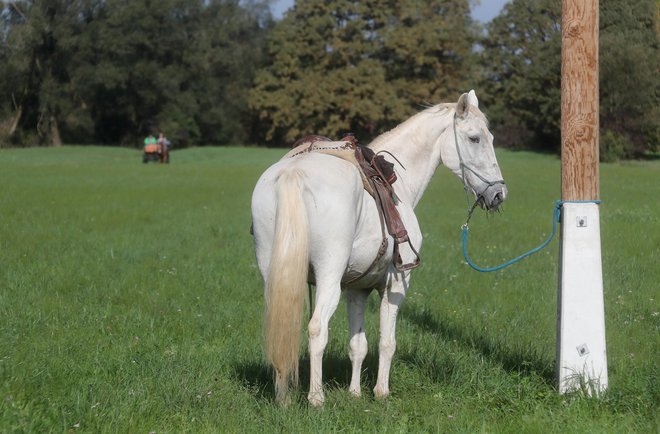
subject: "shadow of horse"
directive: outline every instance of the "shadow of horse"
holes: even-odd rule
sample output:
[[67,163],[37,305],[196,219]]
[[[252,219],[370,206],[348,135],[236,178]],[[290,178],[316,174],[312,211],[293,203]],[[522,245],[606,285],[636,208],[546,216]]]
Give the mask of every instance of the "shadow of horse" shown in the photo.
[[[402,319],[423,333],[433,334],[437,335],[446,341],[453,341],[470,350],[476,351],[482,355],[484,359],[494,364],[499,365],[508,372],[515,373],[525,376],[538,376],[550,384],[555,380],[554,363],[541,355],[518,348],[514,348],[505,341],[496,341],[482,333],[465,327],[461,327],[449,321],[435,318],[430,311],[416,309],[412,306],[408,306],[408,309],[402,309],[401,315]],[[437,371],[433,375],[435,381],[444,381],[454,368],[450,366],[437,366]],[[419,357],[422,357],[413,350],[399,357],[407,363],[419,363]]]
[[[234,379],[239,382],[259,400],[275,402],[275,393],[273,375],[266,362],[262,361],[242,364],[235,367],[234,372]],[[341,390],[347,393],[350,382],[351,368],[351,363],[346,352],[336,350],[327,352],[323,362],[324,372],[324,383],[328,390]],[[310,363],[309,356],[300,358],[299,367],[299,385],[294,402],[306,402],[307,387],[310,377]],[[377,351],[370,351],[363,364],[363,385],[375,384],[378,366],[378,358]],[[368,389],[363,389],[363,395],[369,396]]]
[[[432,312],[409,305],[402,309],[400,314],[403,328],[413,328],[416,336],[427,334],[432,335],[447,342],[455,342],[468,350],[477,352],[493,365],[498,365],[508,372],[524,376],[537,376],[549,384],[555,381],[554,362],[535,353],[515,348],[505,342],[492,339],[484,334],[466,327],[461,327],[447,320],[437,319]],[[434,383],[449,383],[454,372],[458,369],[449,357],[439,360],[412,346],[398,349],[394,361],[396,370],[396,359],[416,371],[421,371]],[[273,375],[265,361],[254,361],[235,366],[233,378],[244,386],[258,400],[275,402],[275,395]],[[339,345],[329,345],[323,364],[324,372],[324,384],[330,390],[341,390],[347,393],[350,382],[351,364],[346,349]],[[370,343],[369,352],[363,364],[362,383],[364,397],[372,396],[370,389],[375,385],[378,367],[378,357],[377,342]],[[300,384],[294,401],[302,403],[306,401],[306,393],[310,375],[309,355],[304,355],[299,361],[299,374]],[[300,352],[306,354],[305,349]]]

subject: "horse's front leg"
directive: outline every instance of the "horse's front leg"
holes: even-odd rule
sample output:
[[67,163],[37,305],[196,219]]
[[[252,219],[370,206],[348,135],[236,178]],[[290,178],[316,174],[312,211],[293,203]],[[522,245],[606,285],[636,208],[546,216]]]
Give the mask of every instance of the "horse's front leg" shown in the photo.
[[379,358],[379,362],[377,382],[374,388],[374,393],[377,398],[386,398],[389,394],[389,374],[392,360],[396,347],[396,337],[395,330],[397,314],[405,296],[405,290],[408,284],[408,279],[409,273],[405,273],[391,272],[388,277],[388,281],[385,289],[381,290],[380,319]]
[[368,345],[364,325],[365,306],[370,290],[345,290],[346,297],[350,336],[349,347],[349,356],[352,363],[352,375],[349,390],[353,396],[361,397],[361,382],[360,380],[362,365],[368,350]]
[[316,304],[313,315],[308,326],[309,343],[310,365],[310,387],[308,395],[308,401],[314,406],[321,406],[324,402],[324,394],[322,380],[322,360],[324,351],[328,341],[328,326],[330,318],[334,313],[339,302],[341,291],[339,282],[332,284],[325,284],[317,282],[316,291]]

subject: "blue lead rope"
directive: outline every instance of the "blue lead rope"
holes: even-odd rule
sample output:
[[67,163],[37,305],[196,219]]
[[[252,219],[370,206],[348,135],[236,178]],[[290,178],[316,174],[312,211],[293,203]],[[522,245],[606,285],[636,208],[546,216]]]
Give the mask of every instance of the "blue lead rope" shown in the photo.
[[500,265],[493,267],[481,267],[475,264],[469,257],[467,249],[468,237],[468,223],[462,224],[462,248],[464,257],[470,267],[480,272],[493,272],[507,267],[545,248],[553,239],[556,233],[556,229],[561,217],[561,209],[564,203],[593,203],[600,204],[601,200],[573,201],[565,201],[557,200],[553,212],[552,230],[550,235],[542,244],[523,254]]

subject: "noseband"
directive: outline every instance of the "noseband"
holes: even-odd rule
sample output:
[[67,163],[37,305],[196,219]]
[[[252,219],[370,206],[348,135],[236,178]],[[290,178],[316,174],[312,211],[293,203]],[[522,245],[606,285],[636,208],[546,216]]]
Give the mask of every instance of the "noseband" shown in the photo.
[[[485,193],[489,188],[499,184],[505,185],[504,179],[501,179],[490,181],[465,163],[461,154],[457,134],[457,115],[454,113],[453,125],[456,151],[459,159],[459,165],[461,172],[461,176],[465,191],[468,210],[468,216],[465,225],[467,225],[474,210],[481,200],[485,205]],[[466,170],[472,173],[487,185],[485,189],[480,193],[477,194],[474,203],[470,205],[468,186],[466,180]]]

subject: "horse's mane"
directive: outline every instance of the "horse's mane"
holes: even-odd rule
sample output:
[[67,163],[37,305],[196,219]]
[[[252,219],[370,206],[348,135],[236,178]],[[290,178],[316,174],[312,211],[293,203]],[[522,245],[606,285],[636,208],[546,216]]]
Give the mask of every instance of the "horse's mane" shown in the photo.
[[457,103],[441,103],[431,106],[425,106],[424,109],[419,112],[394,128],[376,137],[368,146],[370,148],[378,148],[382,142],[387,141],[399,134],[411,123],[416,122],[422,114],[442,115],[447,115],[454,111]]
[[[420,118],[420,116],[425,114],[439,116],[447,116],[452,114],[456,109],[457,103],[441,103],[434,105],[427,105],[419,112],[394,128],[376,137],[368,146],[369,148],[376,149],[380,148],[383,143],[392,139],[405,130],[410,123],[417,122]],[[471,105],[469,108],[471,114],[483,119],[488,127],[488,120],[485,114],[477,108]]]

